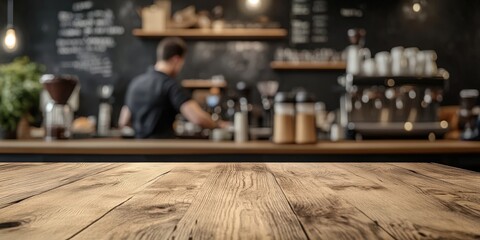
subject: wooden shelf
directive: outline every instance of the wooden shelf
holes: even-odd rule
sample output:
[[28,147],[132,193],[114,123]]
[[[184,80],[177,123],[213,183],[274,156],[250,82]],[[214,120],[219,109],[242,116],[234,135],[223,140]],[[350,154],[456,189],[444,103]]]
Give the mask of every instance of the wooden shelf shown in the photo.
[[318,71],[327,70],[340,70],[345,71],[346,69],[346,63],[344,62],[289,62],[279,61],[275,61],[270,63],[270,65],[272,69],[277,70],[314,70]]
[[267,28],[263,29],[225,29],[221,30],[203,29],[170,29],[163,31],[156,32],[150,31],[145,31],[142,29],[133,29],[133,35],[138,37],[149,38],[177,37],[179,37],[190,39],[208,39],[212,40],[219,39],[241,39],[245,40],[256,39],[281,39],[287,37],[287,30],[278,28]]
[[226,81],[219,81],[205,80],[201,80],[189,79],[187,80],[183,80],[182,82],[182,86],[185,88],[196,89],[200,89],[219,88],[225,88],[228,86],[227,85]]

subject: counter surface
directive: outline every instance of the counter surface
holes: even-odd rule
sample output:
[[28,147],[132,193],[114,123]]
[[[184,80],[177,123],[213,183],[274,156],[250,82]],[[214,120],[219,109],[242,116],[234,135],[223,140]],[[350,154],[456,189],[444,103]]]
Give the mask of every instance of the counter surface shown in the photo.
[[112,164],[58,163],[0,163],[0,239],[252,239],[477,239],[480,235],[480,174],[443,165],[427,163],[191,163],[116,163]]
[[93,140],[77,140],[50,142],[38,141],[0,141],[0,154],[45,154],[110,155],[173,155],[214,154],[476,154],[480,153],[480,142],[467,142],[442,140],[433,142],[425,141],[398,141],[394,140],[376,141],[368,141],[322,142],[311,145],[277,145],[267,141],[251,142],[238,144],[233,142],[215,142],[204,140],[145,140],[95,139]]

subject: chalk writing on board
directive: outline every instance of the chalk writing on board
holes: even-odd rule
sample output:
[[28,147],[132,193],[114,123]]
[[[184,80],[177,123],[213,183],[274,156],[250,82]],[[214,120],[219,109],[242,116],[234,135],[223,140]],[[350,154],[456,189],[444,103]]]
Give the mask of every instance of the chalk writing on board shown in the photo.
[[327,0],[292,0],[291,16],[292,16],[290,24],[291,26],[291,43],[295,45],[299,44],[320,43],[328,42],[328,4]]
[[307,0],[295,0],[294,2],[293,0],[292,10],[292,14],[296,16],[303,16],[301,15],[308,16],[310,13],[310,7]]
[[66,69],[70,69],[88,72],[93,75],[100,75],[107,78],[112,76],[112,62],[108,55],[108,51],[116,47],[116,43],[115,36],[119,36],[125,33],[124,27],[115,25],[115,17],[114,12],[110,9],[95,9],[92,1],[75,2],[72,6],[72,11],[60,11],[57,16],[59,23],[58,37],[56,41],[57,54],[61,56],[72,56],[69,61],[61,61],[61,68]]
[[308,18],[309,18],[311,11],[310,0],[292,0],[292,4],[291,13],[292,18],[290,23],[291,25],[291,40],[292,44],[305,44],[309,42],[310,30],[311,26]]
[[314,43],[324,43],[328,41],[328,29],[327,31],[328,23],[328,17],[327,13],[328,9],[328,4],[326,0],[316,0],[312,2],[312,27],[311,42]]
[[310,33],[310,23],[307,21],[296,20],[292,20],[291,24],[292,26],[292,34],[291,32],[292,38],[292,43],[296,44],[307,43],[308,43],[308,37]]
[[354,17],[358,18],[363,17],[363,11],[361,9],[347,8],[342,8],[340,11],[341,16],[343,17],[347,17],[354,18]]

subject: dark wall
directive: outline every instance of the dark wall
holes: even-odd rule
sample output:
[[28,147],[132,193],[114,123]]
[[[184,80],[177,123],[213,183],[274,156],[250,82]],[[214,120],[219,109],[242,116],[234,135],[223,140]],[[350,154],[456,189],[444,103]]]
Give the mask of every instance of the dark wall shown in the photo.
[[[193,78],[207,78],[219,74],[224,75],[231,85],[241,80],[246,81],[253,86],[258,80],[275,79],[280,81],[282,90],[289,90],[296,87],[303,87],[316,93],[319,100],[326,102],[329,109],[338,108],[338,95],[335,91],[337,72],[274,72],[268,68],[277,47],[284,46],[303,48],[315,48],[328,47],[342,51],[348,44],[346,29],[353,27],[363,27],[368,31],[366,44],[374,53],[400,45],[407,47],[415,46],[421,49],[435,49],[439,55],[438,65],[448,70],[451,75],[450,91],[447,93],[444,104],[457,104],[460,88],[480,88],[480,71],[477,66],[480,61],[480,2],[468,0],[426,0],[427,4],[420,15],[412,15],[403,10],[411,6],[411,1],[397,0],[390,1],[374,0],[360,0],[338,1],[328,1],[329,15],[328,25],[329,41],[323,44],[310,44],[299,46],[292,46],[289,40],[260,42],[189,41],[189,50],[185,67],[178,79]],[[97,111],[96,87],[100,84],[115,84],[116,114],[123,102],[123,96],[130,80],[155,62],[155,47],[158,40],[148,40],[136,38],[130,34],[132,29],[140,27],[141,22],[136,12],[137,8],[151,4],[152,0],[109,0],[107,1],[94,1],[98,8],[110,8],[115,12],[117,24],[125,26],[125,35],[116,38],[117,47],[108,53],[113,61],[114,75],[108,78],[75,72],[80,77],[82,86],[80,115],[94,115]],[[74,0],[53,1],[16,0],[16,16],[24,36],[25,45],[21,52],[29,55],[35,60],[47,65],[50,72],[56,73],[63,72],[59,65],[60,58],[55,55],[55,42],[57,25],[57,11],[70,9]],[[173,12],[194,3],[198,10],[210,10],[216,5],[225,6],[226,18],[232,20],[239,19],[252,22],[257,16],[243,13],[239,10],[237,1],[233,0],[224,1],[216,0],[200,1],[182,0],[172,2]],[[290,27],[290,0],[272,1],[272,6],[266,13],[272,20],[277,21],[285,28]],[[340,8],[350,8],[361,9],[364,14],[362,18],[345,18],[340,16]],[[0,49],[0,62],[10,61],[12,56],[7,56]],[[0,0],[0,13],[5,12],[6,0]],[[5,26],[4,19],[0,17],[0,27]],[[258,94],[254,93],[254,98],[258,98]]]

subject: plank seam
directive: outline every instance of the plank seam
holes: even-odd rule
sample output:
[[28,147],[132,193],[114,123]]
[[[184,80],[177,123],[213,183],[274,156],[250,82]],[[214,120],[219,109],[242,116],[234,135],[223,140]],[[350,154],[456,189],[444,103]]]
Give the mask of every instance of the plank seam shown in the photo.
[[159,175],[148,181],[144,184],[139,187],[140,188],[146,187],[151,184],[155,182],[160,178],[165,175],[171,172],[174,168],[171,169]]
[[[407,168],[394,164],[388,163],[386,164],[405,170],[415,175],[415,174],[424,177],[438,181],[440,181],[448,185],[453,185],[453,186],[462,188],[466,190],[477,191],[479,190],[475,189],[471,189],[470,187],[461,185],[451,182],[447,181],[427,175],[420,173],[417,171]],[[411,185],[420,190],[427,195],[429,195],[415,185]]]
[[[386,229],[377,221],[372,218],[359,208],[354,204],[353,204],[349,201],[341,196],[339,196],[339,197],[348,203],[360,212],[374,223],[381,229],[386,233],[392,237],[393,239],[397,239]],[[358,177],[366,180],[372,182],[372,181],[349,170],[341,167],[337,165],[336,167],[337,167],[345,171],[349,172],[354,175]],[[327,187],[331,189],[331,188],[327,186]]]
[[97,222],[104,217],[117,208],[121,206],[130,200],[134,197],[134,195],[130,197],[112,208],[106,212],[98,218],[93,221],[83,228],[81,229],[77,232],[71,236],[65,239],[69,240],[72,239],[79,234]]
[[285,193],[283,189],[279,183],[276,176],[275,175],[269,168],[268,166],[265,167],[268,169],[268,173],[270,173],[273,177],[275,182],[279,188],[282,194],[286,200],[297,221],[299,224],[307,239],[307,240],[311,240],[311,239],[305,227],[301,221],[300,220],[297,214]]
[[[115,206],[90,223],[71,236],[65,239],[69,240],[72,239],[79,234],[84,231],[97,222],[103,218],[111,212],[117,208],[121,206],[130,200],[134,197],[135,197],[136,193],[134,192],[129,198]],[[174,169],[172,167],[171,169],[167,171],[162,173],[151,179],[139,187],[137,188],[141,189],[156,181],[161,177],[169,173]]]
[[[200,193],[207,181],[210,176],[211,173],[214,172],[215,168],[211,168],[213,169],[209,170],[209,175],[204,181],[198,188],[197,191],[192,199],[192,201],[184,212],[182,217],[180,218],[179,219],[172,230],[169,234],[167,239],[174,239],[174,237],[172,236],[177,229],[178,225],[183,219],[195,200],[197,200],[197,197]],[[179,167],[176,167],[171,170],[172,171]],[[218,166],[219,165],[215,166],[218,167]]]
[[13,206],[23,201],[39,195],[42,194],[49,192],[67,185],[72,184],[79,181],[84,179],[88,177],[94,176],[119,167],[121,166],[113,166],[113,167],[106,169],[91,175],[86,175],[74,181],[62,184],[50,189],[44,191],[39,193],[34,194],[30,196],[5,204],[4,206],[0,206],[0,209],[2,209]]
[[349,200],[342,198],[344,197],[338,196],[347,202],[356,209],[369,219],[376,225],[386,233],[394,239],[398,239],[388,231],[377,221],[373,219],[369,216],[363,211],[351,203],[347,201]]

